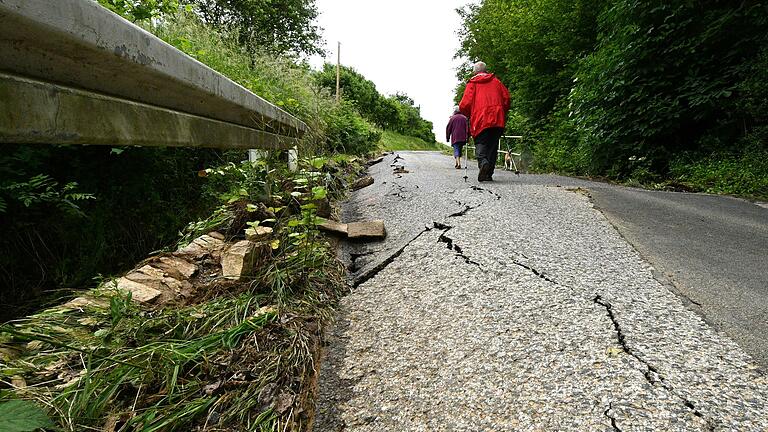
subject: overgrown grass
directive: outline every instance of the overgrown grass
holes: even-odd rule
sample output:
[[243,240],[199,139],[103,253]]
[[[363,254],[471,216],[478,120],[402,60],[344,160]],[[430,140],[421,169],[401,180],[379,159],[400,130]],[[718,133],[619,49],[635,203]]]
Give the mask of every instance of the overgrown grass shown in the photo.
[[[346,290],[344,271],[324,236],[319,233],[314,222],[317,200],[342,195],[342,175],[351,169],[349,156],[305,161],[303,170],[296,174],[269,169],[267,164],[234,166],[213,170],[207,175],[220,181],[221,198],[226,208],[246,209],[246,217],[253,219],[249,210],[266,203],[274,208],[275,220],[256,221],[274,226],[273,256],[244,282],[215,281],[198,288],[199,295],[179,307],[155,307],[139,305],[107,283],[87,294],[88,303],[56,307],[0,327],[0,409],[5,400],[28,399],[43,407],[63,431],[305,431],[309,421],[321,334],[331,319],[337,300]],[[197,233],[216,228],[240,238],[248,222],[236,215],[225,219],[218,211],[208,220],[189,225]]]
[[246,50],[238,44],[235,29],[228,33],[208,27],[192,13],[181,11],[177,15],[170,16],[147,29],[187,54],[304,121],[310,128],[300,144],[300,153],[319,155],[333,152],[353,154],[361,154],[372,151],[379,136],[378,130],[362,117],[349,102],[337,104],[329,91],[316,83],[313,72],[307,64],[298,64],[289,58],[279,58],[265,53],[259,54]]
[[444,151],[446,146],[436,142],[429,143],[419,138],[404,135],[391,131],[384,130],[378,145],[382,150],[389,151],[409,150],[414,151],[424,150],[433,151]]
[[746,152],[741,155],[736,155],[724,153],[715,154],[702,158],[694,158],[684,155],[674,161],[671,168],[671,172],[674,182],[684,185],[692,190],[716,194],[728,194],[768,201],[768,151],[761,151]]

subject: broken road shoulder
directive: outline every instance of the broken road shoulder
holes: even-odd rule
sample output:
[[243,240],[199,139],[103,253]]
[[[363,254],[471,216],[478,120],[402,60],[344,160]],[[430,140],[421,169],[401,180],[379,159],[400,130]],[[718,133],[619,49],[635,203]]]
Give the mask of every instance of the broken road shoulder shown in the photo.
[[[226,167],[214,173],[249,193],[217,210],[211,218],[191,224],[190,232],[178,249],[148,258],[123,276],[84,293],[74,300],[0,327],[0,374],[10,379],[0,379],[0,402],[20,398],[38,401],[55,423],[70,430],[117,430],[108,425],[119,425],[124,430],[198,430],[205,425],[223,430],[243,430],[247,424],[269,430],[306,430],[311,423],[316,374],[323,331],[331,321],[337,301],[347,288],[344,272],[328,242],[313,223],[319,200],[343,196],[343,183],[335,180],[346,171],[345,162],[314,161],[297,173],[272,173],[267,166]],[[269,202],[249,198],[270,196],[259,190],[249,191],[242,185],[260,185],[273,193]]]

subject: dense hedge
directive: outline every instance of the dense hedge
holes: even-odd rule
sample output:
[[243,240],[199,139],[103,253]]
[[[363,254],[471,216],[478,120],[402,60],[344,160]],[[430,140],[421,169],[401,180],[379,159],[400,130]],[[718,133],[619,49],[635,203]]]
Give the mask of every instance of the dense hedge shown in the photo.
[[[660,1],[614,0],[487,0],[463,10],[462,55],[485,61],[511,89],[513,104],[509,128],[528,137],[536,155],[536,166],[542,170],[655,181],[667,178],[690,182],[693,188],[768,196],[768,183],[747,181],[722,189],[697,183],[702,176],[691,173],[712,168],[711,175],[726,174],[708,160],[758,160],[768,147],[764,138],[768,117],[766,54],[768,47],[768,5],[758,1],[715,0],[707,2],[680,0]],[[765,179],[764,164],[738,163],[739,178]]]
[[[367,79],[353,68],[346,66],[340,66],[339,81],[342,97],[351,102],[365,118],[382,128],[405,135],[419,138],[429,143],[435,142],[432,122],[422,119],[420,109],[410,97],[403,93],[399,93],[387,97],[378,92],[374,83]],[[326,89],[335,91],[336,81],[336,65],[326,64],[315,76],[317,83]]]

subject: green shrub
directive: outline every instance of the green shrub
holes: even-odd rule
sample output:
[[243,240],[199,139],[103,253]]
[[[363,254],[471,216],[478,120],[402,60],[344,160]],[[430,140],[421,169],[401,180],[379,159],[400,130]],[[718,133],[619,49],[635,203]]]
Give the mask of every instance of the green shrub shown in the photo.
[[740,195],[768,201],[768,149],[756,146],[747,149],[741,153],[735,153],[719,152],[706,155],[691,153],[686,153],[679,156],[671,163],[671,175],[676,181],[696,190],[710,193]]
[[368,153],[374,150],[381,137],[381,131],[377,130],[359,115],[351,103],[343,101],[339,104],[334,106],[327,119],[327,145],[329,150],[340,153],[359,154],[363,154]]
[[[427,142],[434,142],[433,124],[421,117],[420,107],[416,106],[414,100],[403,93],[399,93],[386,97],[378,92],[374,83],[367,79],[351,67],[341,66],[339,80],[341,94],[341,98],[352,103],[359,113],[367,120],[386,130],[395,131],[408,136],[417,137]],[[322,70],[314,74],[317,84],[330,91],[335,91],[336,81],[336,66],[326,62]]]

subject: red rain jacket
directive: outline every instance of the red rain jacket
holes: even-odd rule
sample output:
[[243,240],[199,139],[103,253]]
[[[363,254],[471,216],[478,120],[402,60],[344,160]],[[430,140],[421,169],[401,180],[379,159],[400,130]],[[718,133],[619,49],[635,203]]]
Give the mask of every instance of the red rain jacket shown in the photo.
[[461,112],[470,118],[470,132],[473,137],[477,137],[483,130],[492,127],[505,127],[506,115],[510,107],[510,101],[509,90],[491,73],[479,73],[469,80],[459,106]]

